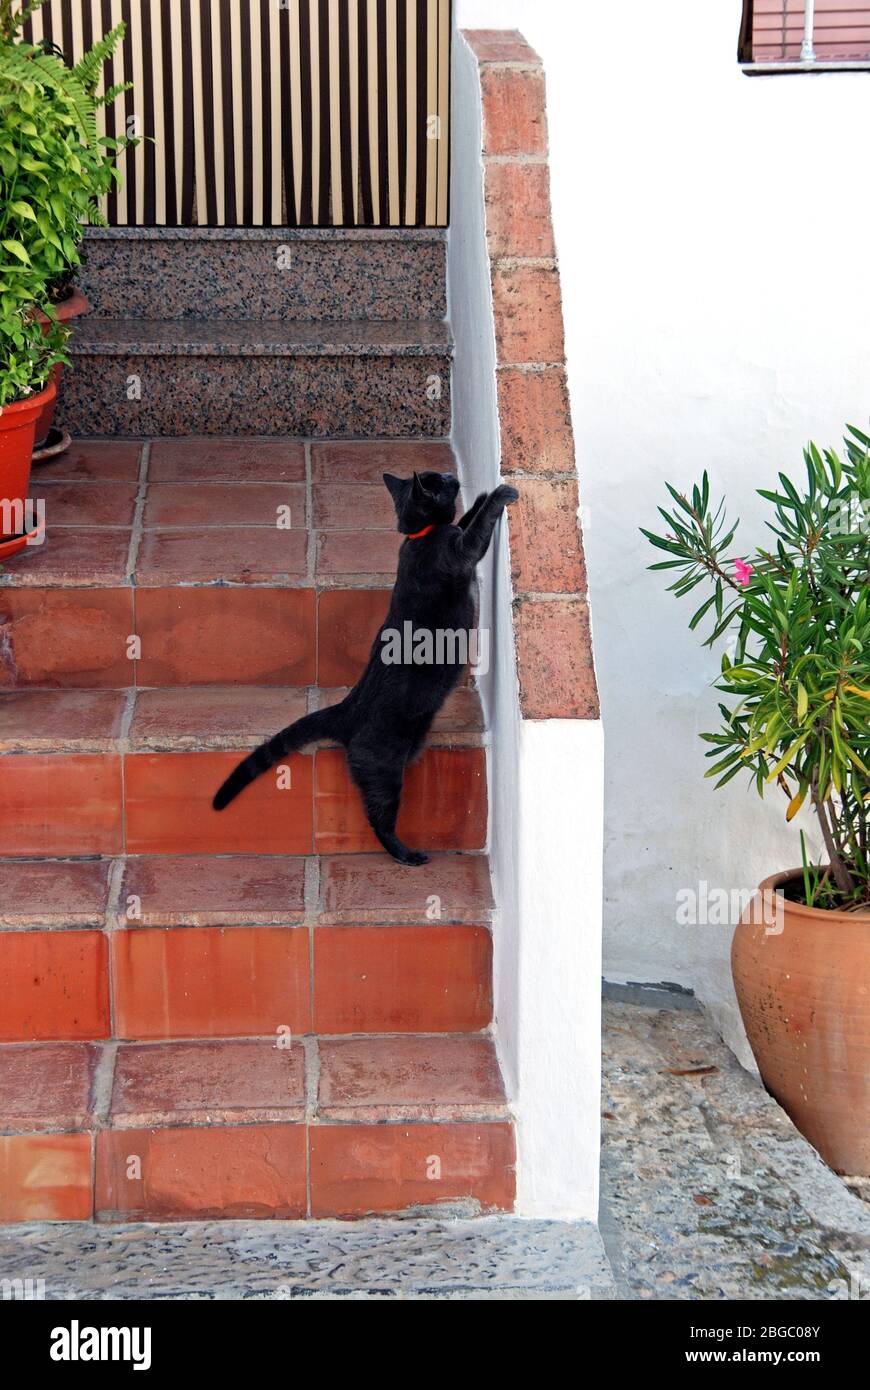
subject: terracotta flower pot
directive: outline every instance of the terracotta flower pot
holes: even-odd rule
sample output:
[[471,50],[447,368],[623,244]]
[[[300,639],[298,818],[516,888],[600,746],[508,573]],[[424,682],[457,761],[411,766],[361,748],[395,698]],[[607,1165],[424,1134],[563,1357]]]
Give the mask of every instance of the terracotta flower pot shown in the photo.
[[800,1130],[835,1172],[870,1177],[870,916],[815,909],[781,898],[776,915],[758,905],[760,896],[803,876],[794,870],[767,878],[736,929],[732,945],[732,971],[744,1025],[764,1083]]
[[[78,288],[74,288],[72,294],[65,300],[54,306],[58,320],[65,323],[88,312],[91,306],[87,299]],[[56,401],[56,394],[50,403],[46,406],[36,424],[35,439],[37,446],[46,439],[53,425]],[[59,363],[53,368],[51,379],[58,390],[59,388],[64,364]],[[48,325],[49,319],[44,315],[40,315],[44,325]]]
[[[3,407],[0,411],[0,508],[5,503],[9,507],[0,511],[0,541],[6,545],[15,534],[11,516],[20,516],[28,497],[32,453],[37,422],[45,408],[53,402],[56,392],[55,384],[50,381],[42,391],[27,398]],[[26,542],[26,537],[15,537],[21,541],[20,549]],[[4,559],[13,551],[4,547]]]

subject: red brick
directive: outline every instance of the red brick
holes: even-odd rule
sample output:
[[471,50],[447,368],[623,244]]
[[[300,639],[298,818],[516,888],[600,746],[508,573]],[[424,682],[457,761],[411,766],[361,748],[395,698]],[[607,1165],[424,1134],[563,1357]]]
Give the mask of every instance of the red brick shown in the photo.
[[280,766],[290,766],[291,785],[284,790],[277,787],[278,768],[259,778],[222,812],[213,811],[211,803],[215,792],[246,752],[240,749],[233,753],[220,752],[133,754],[125,759],[127,848],[131,853],[229,853],[298,854],[312,851],[312,758],[296,755]]
[[119,756],[104,754],[60,755],[21,754],[3,756],[0,774],[4,792],[0,808],[0,842],[6,855],[65,856],[118,853],[121,848],[121,773]]
[[464,29],[462,33],[480,63],[522,62],[540,65],[540,59],[518,30],[470,30]]
[[141,586],[154,587],[170,584],[207,583],[218,581],[233,583],[281,583],[292,577],[303,577],[307,572],[307,533],[302,530],[285,530],[276,528],[224,528],[219,533],[212,529],[147,531],[143,534],[136,567],[137,581]]
[[[96,1214],[104,1220],[142,1220],[280,1218],[289,1220],[306,1214],[306,1154],[305,1125],[270,1125],[101,1132],[97,1140]],[[139,1176],[130,1178],[132,1156],[140,1159]]]
[[304,444],[291,440],[259,441],[181,438],[174,440],[157,440],[152,444],[149,468],[149,482],[243,481],[248,482],[305,482]]
[[297,687],[250,687],[242,686],[212,687],[202,686],[144,690],[137,692],[134,715],[130,730],[131,747],[140,750],[253,747],[283,727],[304,715],[307,709],[307,692]]
[[287,1046],[277,1047],[275,1039],[157,1043],[149,1045],[126,1044],[119,1048],[115,1067],[111,1109],[112,1127],[126,1129],[177,1124],[265,1124],[294,1121],[303,1118],[305,1101],[304,1054],[301,1042],[287,1037]]
[[[182,926],[285,925],[300,921],[304,912],[304,860],[278,856],[162,856],[127,858],[120,899],[121,921],[133,926]],[[129,919],[123,914],[134,906],[138,915]]]
[[361,482],[377,484],[383,487],[382,476],[385,471],[401,477],[410,477],[415,470],[421,472],[426,470],[455,473],[456,461],[450,444],[442,441],[400,441],[348,442],[337,441],[312,445],[312,479],[316,482],[344,483]]
[[41,1134],[36,1135],[0,1136],[0,1222],[89,1220],[93,1213],[93,1184],[90,1134]]
[[4,568],[5,576],[15,587],[114,587],[126,584],[128,551],[130,547],[130,532],[125,530],[52,528],[48,523],[44,544],[32,546],[7,562]]
[[415,869],[413,874],[387,856],[342,855],[321,860],[321,898],[319,918],[320,922],[410,923],[427,920],[434,923],[481,922],[489,919],[493,906],[488,860],[479,855],[434,855],[428,864]]
[[248,685],[307,685],[315,680],[315,596],[312,589],[264,589],[191,588],[136,591],[136,628],[142,643],[142,659],[138,669],[140,684],[153,686],[237,683]]
[[74,439],[65,454],[34,466],[32,477],[38,482],[67,480],[95,482],[116,481],[135,482],[139,477],[142,443],[135,441]]
[[372,577],[393,579],[396,572],[399,548],[404,538],[394,530],[363,530],[356,532],[335,531],[322,533],[318,538],[317,577],[322,578],[361,576],[370,581]]
[[564,368],[554,367],[538,371],[500,370],[497,375],[501,439],[501,471],[505,476],[516,472],[556,474],[575,472],[574,443],[567,386]]
[[517,477],[513,480],[520,493],[520,499],[510,510],[508,520],[512,579],[516,593],[584,593],[586,586],[586,573],[577,514],[578,502],[577,484],[572,481],[550,481]]
[[431,925],[317,928],[315,935],[314,993],[315,1031],[328,1034],[379,1032],[473,1032],[487,1027],[492,1018],[491,967],[491,937],[484,927]]
[[145,927],[114,933],[112,943],[116,1037],[140,1039],[278,1035],[278,1028],[289,1028],[294,1036],[310,1029],[308,933],[306,929],[231,927],[174,929]]
[[517,604],[514,621],[521,709],[526,719],[574,718],[598,719],[600,715],[587,606],[580,598],[548,601],[525,601]]
[[318,681],[322,687],[349,685],[358,679],[367,662],[373,641],[388,612],[390,593],[386,590],[342,590],[320,593],[318,601]]
[[133,598],[131,589],[0,589],[0,687],[37,685],[55,687],[122,687],[132,683],[133,666],[127,657],[127,638],[133,631]]
[[485,170],[486,230],[490,257],[554,257],[555,251],[550,212],[549,171],[546,163],[506,163],[488,161]]
[[547,150],[547,132],[545,102],[545,82],[541,72],[482,67],[481,76],[485,154],[490,155],[545,155]]
[[101,926],[105,925],[108,894],[109,864],[91,861],[29,860],[13,861],[0,858],[0,926],[12,927],[31,926]]
[[515,1149],[512,1128],[507,1124],[465,1124],[367,1125],[320,1125],[311,1127],[311,1201],[313,1217],[354,1217],[438,1205],[465,1199],[475,1200],[483,1211],[512,1210],[515,1190]]
[[125,699],[121,692],[72,690],[68,691],[46,691],[24,690],[0,696],[0,751],[96,751],[111,750],[120,732]]
[[106,482],[45,482],[35,472],[32,477],[30,491],[32,498],[44,501],[47,527],[113,527],[128,528],[132,526],[138,489],[136,483]]
[[[487,823],[487,794],[484,750],[431,748],[407,772],[397,832],[411,847],[425,849],[480,849],[485,844]],[[316,753],[315,838],[318,854],[378,851],[382,849],[368,824],[359,794],[352,784],[343,751],[326,749]]]
[[305,487],[304,483],[198,483],[156,484],[149,487],[145,506],[143,523],[145,528],[260,527],[275,528],[281,507],[290,507],[290,524],[295,529],[306,527],[306,506]]
[[0,933],[0,990],[4,1003],[0,1026],[0,1041],[106,1038],[110,1033],[106,936],[98,931],[18,931]]
[[560,286],[557,270],[548,267],[521,265],[509,266],[498,264],[493,268],[492,287],[498,364],[511,365],[519,363],[560,363],[565,359]]
[[0,1129],[24,1132],[83,1129],[90,1126],[92,1119],[94,1077],[100,1049],[87,1043],[42,1043],[4,1046],[0,1051]]
[[505,1096],[493,1043],[489,1038],[409,1036],[320,1041],[318,1115],[322,1120],[339,1119],[364,1123],[400,1120],[454,1120],[468,1118],[498,1118],[504,1115]]

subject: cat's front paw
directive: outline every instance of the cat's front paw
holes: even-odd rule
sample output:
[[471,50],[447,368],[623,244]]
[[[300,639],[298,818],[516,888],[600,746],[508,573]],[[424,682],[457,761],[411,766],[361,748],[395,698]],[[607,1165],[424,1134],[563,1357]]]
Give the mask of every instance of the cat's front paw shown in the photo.
[[520,495],[517,489],[512,486],[506,484],[502,484],[492,493],[492,501],[502,506],[507,506],[512,504],[518,500]]

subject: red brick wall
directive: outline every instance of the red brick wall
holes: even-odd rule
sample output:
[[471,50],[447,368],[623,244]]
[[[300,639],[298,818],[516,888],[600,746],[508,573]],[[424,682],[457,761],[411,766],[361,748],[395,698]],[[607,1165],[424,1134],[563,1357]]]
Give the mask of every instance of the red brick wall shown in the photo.
[[581,528],[577,517],[578,485],[565,366],[561,289],[551,221],[544,75],[540,59],[516,31],[475,31],[464,34],[479,63],[483,106],[483,150],[487,241],[490,261],[496,344],[502,475],[520,490],[520,501],[507,512],[514,597],[514,624],[522,714],[528,719],[598,719],[599,707],[587,604],[587,587]]

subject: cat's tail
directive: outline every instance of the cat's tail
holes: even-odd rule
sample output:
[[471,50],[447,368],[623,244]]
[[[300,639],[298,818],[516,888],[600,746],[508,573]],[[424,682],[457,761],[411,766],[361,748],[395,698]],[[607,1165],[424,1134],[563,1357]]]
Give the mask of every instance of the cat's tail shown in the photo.
[[257,748],[236,767],[217,792],[213,800],[214,810],[221,811],[258,777],[275,765],[283,758],[318,740],[340,737],[340,723],[338,715],[341,705],[334,706],[307,714],[282,730]]

